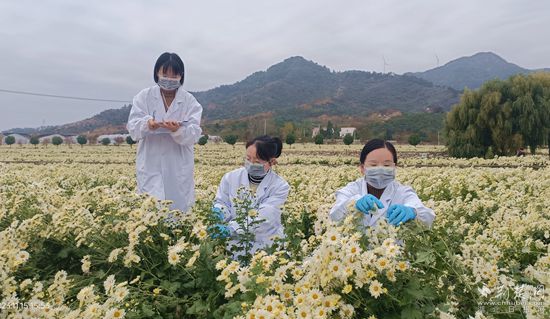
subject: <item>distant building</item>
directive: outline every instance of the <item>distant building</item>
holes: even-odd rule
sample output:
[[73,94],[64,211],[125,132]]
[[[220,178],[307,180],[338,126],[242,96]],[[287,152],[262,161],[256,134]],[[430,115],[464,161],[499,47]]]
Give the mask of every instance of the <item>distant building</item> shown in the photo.
[[355,137],[356,128],[354,127],[342,127],[340,130],[340,138],[342,138],[346,135],[349,134]]
[[216,136],[210,135],[208,137],[208,141],[214,143],[219,143],[223,142],[223,140],[220,136]]
[[[316,127],[312,129],[312,136],[313,138],[321,133],[321,127]],[[324,127],[323,129],[325,129]]]

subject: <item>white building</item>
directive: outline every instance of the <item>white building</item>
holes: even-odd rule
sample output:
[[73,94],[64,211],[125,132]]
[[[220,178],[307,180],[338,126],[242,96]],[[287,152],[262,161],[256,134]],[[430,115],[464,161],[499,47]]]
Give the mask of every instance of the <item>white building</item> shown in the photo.
[[320,127],[316,127],[312,129],[312,136],[313,138],[320,134],[321,129]]
[[356,128],[354,127],[342,127],[340,130],[340,138],[342,138],[346,135],[349,134],[355,137]]
[[208,140],[208,142],[211,142],[217,144],[222,142],[224,140],[219,136],[209,135]]

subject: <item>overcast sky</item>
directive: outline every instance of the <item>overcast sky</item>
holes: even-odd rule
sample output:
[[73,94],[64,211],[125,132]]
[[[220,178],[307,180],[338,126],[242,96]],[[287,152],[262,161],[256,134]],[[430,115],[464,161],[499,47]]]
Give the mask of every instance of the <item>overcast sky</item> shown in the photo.
[[[436,66],[438,55],[441,65],[451,60],[483,51],[493,51],[509,61],[527,68],[550,67],[550,1],[543,0],[439,1],[386,1],[328,1],[324,0],[232,1],[141,1],[137,0],[97,1],[1,0],[0,5],[0,89],[105,99],[130,100],[140,90],[153,84],[152,69],[157,57],[164,51],[177,52],[185,62],[187,72],[185,88],[191,91],[206,90],[220,85],[233,83],[256,71],[262,70],[291,56],[299,55],[338,71],[351,69],[382,72],[384,56],[388,65],[385,70],[397,73],[426,70]],[[69,100],[13,94],[0,92],[0,131],[11,128],[61,124],[84,119],[105,109],[121,107],[123,103]]]

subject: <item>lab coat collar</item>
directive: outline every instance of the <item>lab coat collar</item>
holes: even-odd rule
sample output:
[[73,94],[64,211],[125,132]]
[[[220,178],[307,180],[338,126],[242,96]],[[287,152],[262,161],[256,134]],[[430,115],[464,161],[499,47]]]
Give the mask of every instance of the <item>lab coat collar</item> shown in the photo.
[[[275,177],[275,173],[274,173],[273,169],[270,169],[266,176],[263,179],[258,186],[258,187],[256,191],[256,196],[259,201],[263,196],[264,196],[267,189],[272,182]],[[248,173],[246,170],[246,168],[242,167],[241,169],[240,180],[240,184],[250,188],[250,182],[248,178]]]
[[[180,86],[177,90],[174,100],[179,104],[184,102],[185,92],[185,90]],[[154,98],[158,100],[163,101],[160,90],[160,88],[158,85],[154,85],[152,89],[152,94]]]

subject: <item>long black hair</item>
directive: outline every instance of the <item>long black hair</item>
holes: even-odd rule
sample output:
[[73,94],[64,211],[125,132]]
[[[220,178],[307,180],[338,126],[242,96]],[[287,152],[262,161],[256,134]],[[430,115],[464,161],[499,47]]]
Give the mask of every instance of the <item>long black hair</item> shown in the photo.
[[158,71],[161,70],[164,72],[170,69],[176,74],[181,76],[180,82],[182,85],[184,81],[184,77],[185,69],[184,64],[180,57],[175,53],[164,52],[166,53],[161,54],[155,63],[153,77],[154,75],[154,82],[158,84]]
[[385,148],[387,149],[392,153],[394,164],[397,164],[397,153],[395,148],[391,142],[385,141],[381,139],[370,139],[364,146],[361,152],[360,157],[360,164],[364,164],[366,158],[369,153],[377,149]]
[[263,135],[265,136],[260,136],[255,138],[251,140],[246,143],[246,148],[252,145],[256,146],[257,153],[256,156],[260,159],[265,161],[269,161],[280,156],[282,151],[283,145],[282,141],[277,137],[271,137],[267,135]]

